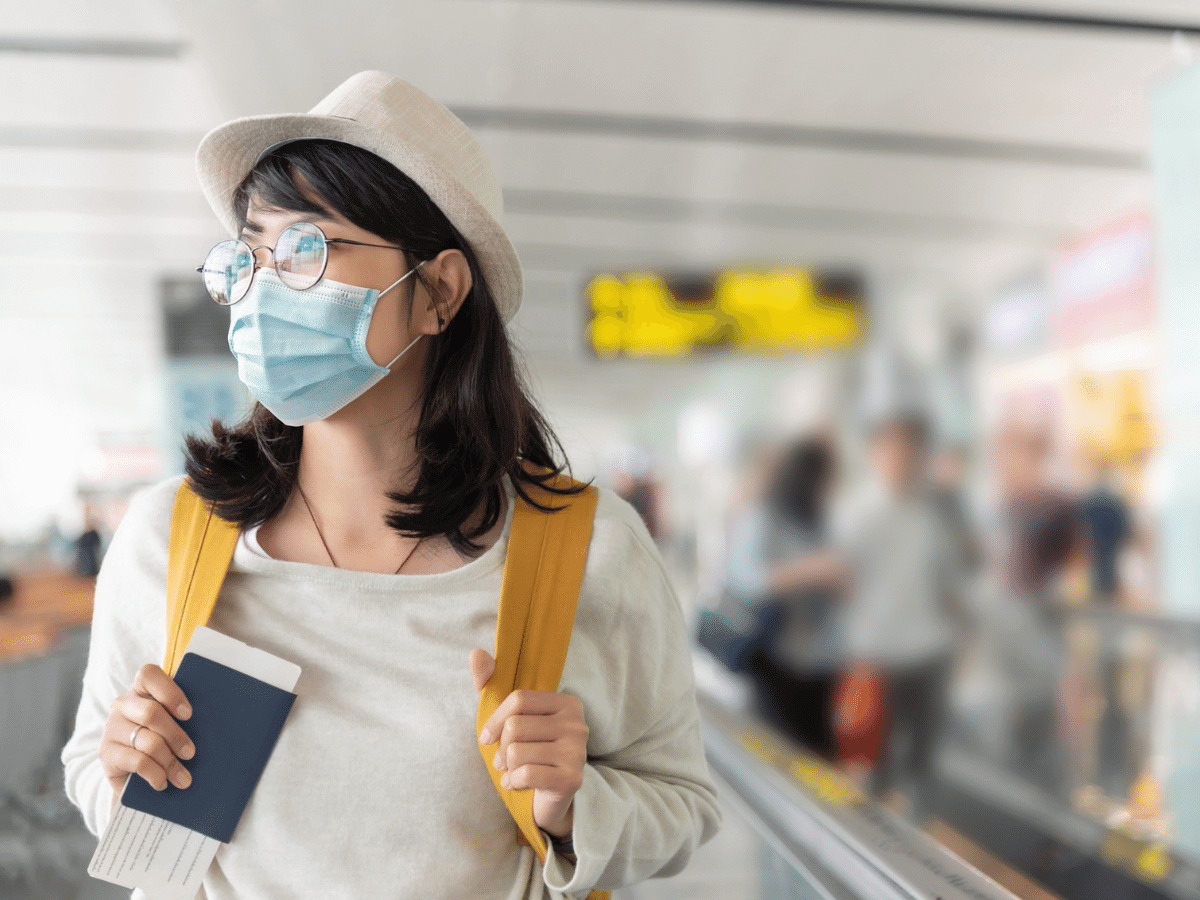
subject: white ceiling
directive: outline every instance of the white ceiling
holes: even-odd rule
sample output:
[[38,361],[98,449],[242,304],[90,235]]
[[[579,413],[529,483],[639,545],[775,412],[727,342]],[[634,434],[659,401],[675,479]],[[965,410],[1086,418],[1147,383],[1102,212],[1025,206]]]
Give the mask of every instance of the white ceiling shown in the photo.
[[[517,328],[545,380],[594,372],[582,351],[579,287],[590,271],[646,264],[707,267],[740,260],[835,263],[909,273],[956,296],[978,300],[1005,278],[1047,257],[1062,237],[1147,203],[1147,91],[1186,60],[1189,40],[1149,28],[1116,28],[1063,20],[1128,18],[1200,28],[1200,3],[1184,0],[933,0],[926,4],[977,12],[1001,7],[1031,17],[1023,21],[914,14],[900,1],[895,12],[776,3],[591,0],[322,0],[62,0],[39,4],[2,0],[0,12],[0,260],[79,253],[179,270],[194,264],[218,233],[194,182],[190,154],[205,130],[232,116],[306,109],[355,70],[379,67],[411,80],[464,116],[490,150],[506,193],[507,225],[528,269],[529,291]],[[645,395],[631,375],[628,402]]]

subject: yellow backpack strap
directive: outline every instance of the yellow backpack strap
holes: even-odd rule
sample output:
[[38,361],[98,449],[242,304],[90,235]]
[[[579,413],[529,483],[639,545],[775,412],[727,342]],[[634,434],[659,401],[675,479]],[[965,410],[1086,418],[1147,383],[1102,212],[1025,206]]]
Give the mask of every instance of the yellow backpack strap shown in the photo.
[[[508,694],[517,689],[557,691],[566,657],[587,556],[599,490],[592,486],[577,494],[558,495],[538,490],[531,495],[545,505],[562,509],[548,514],[517,497],[507,549],[497,623],[496,668],[480,696],[476,726],[477,734]],[[494,748],[480,746],[481,755],[495,787],[516,822],[520,833],[545,862],[548,848],[533,818],[533,790],[507,790],[500,785],[501,774],[491,764]],[[563,476],[558,476],[556,486],[580,485]],[[607,898],[607,892],[592,891],[590,899]]]
[[173,675],[196,628],[207,623],[213,609],[240,534],[239,528],[216,515],[210,505],[196,494],[185,479],[177,492],[172,515],[168,558],[166,644],[163,667],[166,674]]

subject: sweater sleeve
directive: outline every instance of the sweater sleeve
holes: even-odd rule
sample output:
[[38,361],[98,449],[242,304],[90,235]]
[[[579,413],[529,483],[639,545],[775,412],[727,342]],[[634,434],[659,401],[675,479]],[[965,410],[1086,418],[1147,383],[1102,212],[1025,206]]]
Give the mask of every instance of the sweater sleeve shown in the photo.
[[76,716],[74,732],[62,751],[67,796],[80,809],[88,829],[97,836],[106,825],[110,815],[113,793],[99,763],[98,750],[112,701],[128,690],[139,667],[148,662],[161,664],[165,638],[165,589],[168,540],[171,510],[180,479],[175,477],[135,497],[114,536],[97,579],[88,660],[83,680],[82,697]]
[[681,871],[697,847],[715,835],[722,820],[715,787],[707,769],[694,690],[690,643],[682,610],[651,539],[633,509],[606,490],[599,505],[574,627],[560,690],[580,697],[589,729],[588,759],[575,800],[573,841],[578,861],[573,865],[550,852],[542,878],[550,889],[571,895],[592,889],[609,890]]

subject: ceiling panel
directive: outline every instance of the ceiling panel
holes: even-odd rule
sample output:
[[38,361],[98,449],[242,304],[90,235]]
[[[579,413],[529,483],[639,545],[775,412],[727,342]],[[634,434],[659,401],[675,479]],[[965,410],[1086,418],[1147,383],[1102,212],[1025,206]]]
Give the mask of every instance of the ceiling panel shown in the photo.
[[0,83],[5,84],[5,100],[0,109],[0,126],[36,126],[181,132],[189,138],[222,121],[222,115],[207,89],[206,80],[197,77],[191,68],[171,59],[9,53],[0,55]]
[[[924,222],[983,233],[1014,231],[1043,240],[1120,212],[1143,201],[1149,184],[1145,171],[1137,170],[1031,164],[1020,165],[909,154],[889,154],[654,140],[633,140],[617,137],[535,134],[497,134],[481,129],[486,149],[501,165],[501,180],[512,197],[527,192],[573,192],[623,198],[678,198],[814,211],[835,210],[894,217],[899,228]],[[511,202],[510,209],[529,207]]]
[[[464,115],[495,161],[508,203],[507,224],[530,273],[527,307],[516,323],[537,359],[549,366],[591,365],[581,351],[579,290],[592,270],[647,265],[706,268],[728,262],[802,261],[914,272],[976,302],[1014,271],[1048,258],[1062,237],[1148,203],[1146,96],[1155,83],[1178,69],[1187,53],[1169,34],[803,8],[789,4],[603,0],[342,0],[336,7],[312,1],[65,0],[28,10],[11,3],[0,37],[0,78],[13,89],[0,110],[0,259],[62,260],[66,248],[97,264],[119,259],[183,272],[221,235],[198,192],[191,158],[196,141],[209,127],[234,115],[307,109],[350,73],[376,67],[407,77]],[[1010,9],[1200,22],[1193,0],[1148,0],[1132,9],[1125,0],[1008,0]],[[88,41],[179,47],[174,57],[85,52]],[[17,39],[43,43],[78,38],[78,52],[4,52]],[[960,6],[996,6],[983,0],[946,0]]]
[[[234,114],[303,109],[360,67],[383,67],[411,79],[447,103],[506,104],[538,109],[613,110],[633,114],[811,124],[1088,145],[1135,150],[1144,147],[1144,92],[1150,82],[1175,66],[1169,36],[1001,26],[935,19],[838,13],[750,3],[504,2],[469,0],[390,4],[345,1],[332,19],[315,0],[262,0],[246,29],[232,31],[217,25],[243,6],[233,0],[218,0],[200,7],[180,2],[174,5]],[[261,42],[258,21],[279,40]],[[293,72],[298,57],[306,64]]]
[[178,20],[160,0],[44,0],[40,2],[25,0],[0,0],[0,35],[5,37],[28,36],[37,38],[56,37],[82,37],[92,39],[171,41],[180,39],[182,34]]
[[117,189],[149,191],[183,190],[199,197],[199,187],[195,177],[194,149],[185,152],[111,151],[37,147],[7,147],[0,145],[0,186],[7,188]]

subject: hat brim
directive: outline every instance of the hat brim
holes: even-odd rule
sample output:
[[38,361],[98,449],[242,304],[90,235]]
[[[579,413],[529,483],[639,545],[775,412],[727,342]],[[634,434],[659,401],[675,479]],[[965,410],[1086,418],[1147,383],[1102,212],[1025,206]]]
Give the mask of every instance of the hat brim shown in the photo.
[[476,198],[455,178],[427,154],[403,139],[385,139],[377,130],[347,118],[309,114],[280,114],[241,118],[217,127],[203,138],[197,150],[197,171],[203,192],[218,219],[231,235],[236,236],[239,228],[233,205],[235,191],[265,151],[280,144],[303,139],[326,139],[344,142],[367,150],[388,161],[422,188],[473,248],[503,321],[509,322],[520,305],[524,285],[520,263],[514,247],[500,224]]

